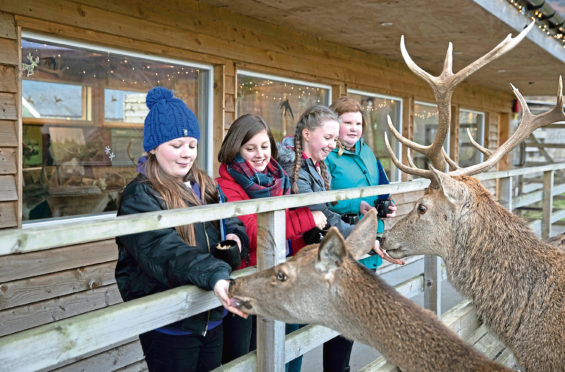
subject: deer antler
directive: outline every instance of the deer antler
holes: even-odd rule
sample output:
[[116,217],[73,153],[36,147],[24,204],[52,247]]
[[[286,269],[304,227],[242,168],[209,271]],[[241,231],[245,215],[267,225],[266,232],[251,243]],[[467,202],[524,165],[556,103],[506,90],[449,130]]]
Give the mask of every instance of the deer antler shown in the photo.
[[[433,142],[429,146],[420,145],[404,137],[394,129],[389,117],[388,124],[391,131],[398,141],[410,148],[423,154],[430,160],[434,168],[443,170],[447,161],[454,169],[459,167],[450,159],[448,160],[442,148],[448,133],[451,120],[451,99],[454,88],[462,81],[485,65],[511,50],[522,40],[533,27],[536,22],[533,22],[514,38],[510,34],[490,51],[455,74],[452,71],[452,51],[453,47],[451,41],[449,44],[442,72],[437,76],[433,76],[422,69],[412,60],[407,51],[404,42],[404,36],[401,37],[401,53],[409,69],[428,83],[432,88],[438,107],[438,130]],[[400,162],[393,153],[385,136],[387,148],[395,165],[406,173],[433,179],[431,171],[405,165],[399,166]]]
[[[495,151],[490,153],[488,159],[481,163],[464,168],[458,169],[448,173],[454,175],[473,175],[479,173],[488,169],[495,165],[500,159],[528,137],[533,131],[541,127],[558,121],[565,120],[563,88],[562,78],[560,75],[559,79],[556,105],[549,111],[536,115],[532,114],[524,98],[517,88],[511,84],[514,93],[523,109],[523,116],[517,129],[507,141]],[[472,143],[476,143],[473,139]]]

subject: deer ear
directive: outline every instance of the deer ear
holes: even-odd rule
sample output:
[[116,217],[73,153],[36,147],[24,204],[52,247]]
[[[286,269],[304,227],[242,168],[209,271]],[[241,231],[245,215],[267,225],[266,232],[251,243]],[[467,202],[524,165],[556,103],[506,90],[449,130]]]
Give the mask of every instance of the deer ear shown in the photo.
[[318,249],[318,254],[315,266],[317,270],[328,273],[340,267],[347,253],[345,246],[345,242],[342,236],[336,228],[332,227],[321,242]]
[[442,190],[443,193],[448,200],[452,204],[456,204],[457,198],[450,190],[454,190],[457,188],[452,186],[455,186],[455,181],[449,175],[438,170],[430,166],[433,176],[430,187]]
[[369,252],[374,247],[377,229],[377,218],[375,210],[371,210],[363,216],[363,217],[353,229],[345,241],[349,251],[356,260],[360,259],[365,254]]

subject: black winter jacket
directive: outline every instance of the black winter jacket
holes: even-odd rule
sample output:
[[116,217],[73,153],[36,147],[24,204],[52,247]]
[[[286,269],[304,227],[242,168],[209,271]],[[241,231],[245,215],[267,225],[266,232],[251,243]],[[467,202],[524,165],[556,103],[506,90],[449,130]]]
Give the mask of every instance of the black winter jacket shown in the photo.
[[[192,284],[206,290],[211,290],[219,279],[229,279],[231,269],[229,265],[210,254],[210,248],[220,241],[220,234],[216,222],[194,223],[197,246],[189,246],[173,228],[150,231],[116,237],[119,253],[115,274],[118,287],[123,300],[126,301],[167,290],[181,285]],[[140,174],[126,186],[122,195],[117,215],[124,215],[163,210],[167,209],[163,200],[153,188],[144,175]],[[218,308],[199,314],[167,326],[192,332],[198,334],[205,334],[210,320],[221,320],[223,307]],[[247,254],[249,243],[244,226],[238,218],[230,218],[226,220],[226,234],[235,233],[241,240],[243,257]]]

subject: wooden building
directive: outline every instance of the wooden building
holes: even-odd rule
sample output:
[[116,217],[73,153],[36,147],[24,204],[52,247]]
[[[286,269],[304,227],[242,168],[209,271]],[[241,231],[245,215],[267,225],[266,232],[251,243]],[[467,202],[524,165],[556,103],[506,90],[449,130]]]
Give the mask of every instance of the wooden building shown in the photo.
[[[80,219],[98,219],[112,216],[120,190],[134,176],[136,160],[140,155],[144,113],[144,95],[151,86],[164,85],[173,89],[198,115],[203,134],[199,152],[199,163],[213,175],[218,169],[216,155],[226,130],[239,114],[250,112],[264,115],[278,139],[293,132],[295,123],[302,110],[313,103],[328,104],[340,95],[351,94],[363,104],[370,124],[366,136],[395,182],[404,179],[387,158],[382,141],[387,113],[404,135],[426,143],[438,125],[432,90],[404,66],[399,47],[401,34],[414,61],[433,74],[441,70],[449,41],[454,42],[454,70],[458,70],[490,50],[510,33],[517,34],[535,14],[526,1],[497,0],[411,1],[349,1],[325,0],[272,2],[208,0],[149,1],[67,0],[0,0],[0,229],[59,224]],[[0,255],[0,337],[121,302],[113,277],[117,250],[113,239],[17,255]],[[456,89],[452,103],[453,117],[448,149],[454,160],[474,162],[478,155],[467,152],[468,140],[459,135],[466,128],[472,129],[480,143],[494,149],[511,131],[514,97],[508,84],[512,82],[525,95],[555,95],[559,74],[563,74],[565,58],[562,21],[548,22],[548,17],[512,52],[483,68]],[[112,361],[105,370],[140,368],[141,352],[136,339],[111,349],[99,360]],[[410,209],[414,196],[398,197],[405,201],[403,211]]]

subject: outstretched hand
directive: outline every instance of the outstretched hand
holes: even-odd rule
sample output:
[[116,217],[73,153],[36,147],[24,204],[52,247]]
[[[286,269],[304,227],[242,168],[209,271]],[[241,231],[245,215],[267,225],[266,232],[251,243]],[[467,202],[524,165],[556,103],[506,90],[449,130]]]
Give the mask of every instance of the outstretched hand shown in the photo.
[[382,259],[392,263],[394,264],[405,265],[405,261],[401,259],[395,259],[390,256],[386,251],[380,247],[380,244],[378,240],[375,240],[375,245],[374,245],[373,249]]
[[247,319],[248,315],[244,313],[234,306],[233,307],[232,302],[228,294],[229,287],[230,283],[228,280],[222,279],[217,282],[214,287],[214,293],[224,307],[229,311],[246,319]]

